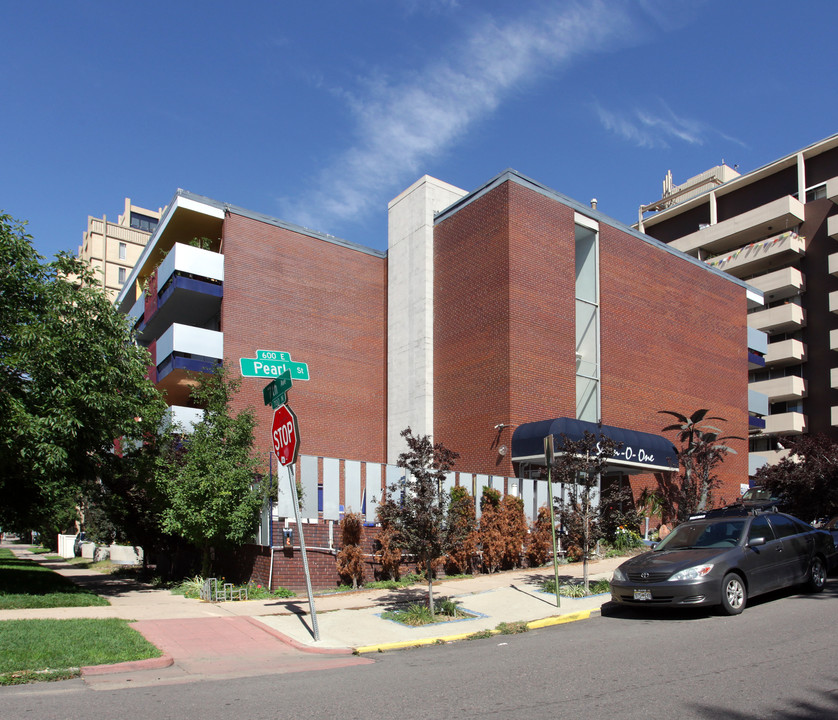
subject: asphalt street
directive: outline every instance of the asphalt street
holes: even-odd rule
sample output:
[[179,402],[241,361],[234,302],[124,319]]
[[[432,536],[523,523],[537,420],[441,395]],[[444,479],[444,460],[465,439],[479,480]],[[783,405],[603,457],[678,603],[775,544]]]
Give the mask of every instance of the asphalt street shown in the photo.
[[812,720],[838,717],[838,673],[834,626],[838,595],[838,580],[832,577],[824,594],[812,596],[786,591],[754,600],[741,616],[725,617],[709,612],[617,611],[606,605],[599,616],[580,622],[548,627],[520,634],[371,655],[373,662],[355,667],[107,691],[91,689],[81,680],[0,689],[0,716],[3,720],[131,718],[155,719],[197,717],[207,720],[232,717],[261,718],[461,718],[619,718],[643,720],[661,718]]

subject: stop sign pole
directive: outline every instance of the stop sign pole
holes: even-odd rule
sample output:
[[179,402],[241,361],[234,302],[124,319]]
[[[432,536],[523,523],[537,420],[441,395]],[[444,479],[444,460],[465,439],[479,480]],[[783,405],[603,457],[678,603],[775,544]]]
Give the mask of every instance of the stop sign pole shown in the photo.
[[272,426],[272,442],[274,450],[280,464],[287,468],[291,494],[294,509],[303,564],[312,621],[312,629],[315,641],[319,641],[320,637],[308,563],[295,476],[295,465],[298,453],[300,434],[296,415],[287,404],[283,403],[275,410]]

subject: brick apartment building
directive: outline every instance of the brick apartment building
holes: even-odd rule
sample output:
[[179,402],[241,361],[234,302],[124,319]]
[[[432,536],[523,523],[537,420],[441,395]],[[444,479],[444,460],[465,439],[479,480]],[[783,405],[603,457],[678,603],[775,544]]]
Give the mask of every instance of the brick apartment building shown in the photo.
[[763,336],[761,356],[751,357],[750,386],[753,401],[763,401],[762,417],[753,418],[750,444],[752,473],[760,464],[776,462],[785,452],[778,438],[810,433],[838,439],[838,363],[833,352],[838,345],[838,142],[836,134],[743,175],[723,164],[673,187],[669,174],[661,200],[641,208],[639,227],[646,233],[746,282],[764,293],[765,305],[752,307],[747,318],[750,330]]
[[[302,439],[297,471],[304,488],[303,515],[311,519],[306,538],[316,586],[335,585],[336,522],[343,510],[363,511],[372,523],[382,487],[398,476],[399,432],[408,425],[417,433],[427,433],[461,454],[451,481],[479,495],[485,485],[522,497],[530,519],[547,499],[545,483],[537,479],[544,434],[599,428],[627,442],[622,457],[614,457],[607,481],[625,480],[638,490],[675,466],[674,447],[659,431],[668,422],[660,409],[689,413],[704,406],[728,420],[726,433],[745,437],[748,429],[748,353],[746,305],[762,299],[750,286],[513,171],[506,171],[470,193],[425,176],[389,203],[389,252],[374,250],[183,191],[177,192],[117,302],[135,321],[139,339],[154,355],[158,385],[167,391],[173,417],[187,426],[201,411],[189,406],[187,370],[207,370],[222,360],[238,370],[238,358],[254,357],[257,350],[278,350],[308,365],[310,381],[296,381],[288,399],[299,417]],[[271,523],[266,516],[259,542],[248,551],[254,576],[275,585],[300,587],[299,558],[278,550],[279,527],[292,512],[282,493]],[[271,410],[262,404],[263,379],[245,378],[236,405],[257,408],[257,450],[269,463]],[[749,476],[744,441],[739,454],[729,456],[722,468],[720,498],[734,499]]]

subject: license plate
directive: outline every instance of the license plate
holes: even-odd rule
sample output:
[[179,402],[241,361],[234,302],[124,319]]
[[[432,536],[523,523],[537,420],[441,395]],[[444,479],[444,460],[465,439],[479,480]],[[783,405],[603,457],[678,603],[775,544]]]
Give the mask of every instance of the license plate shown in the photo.
[[634,589],[634,601],[648,601],[652,600],[652,595],[651,590],[645,589]]

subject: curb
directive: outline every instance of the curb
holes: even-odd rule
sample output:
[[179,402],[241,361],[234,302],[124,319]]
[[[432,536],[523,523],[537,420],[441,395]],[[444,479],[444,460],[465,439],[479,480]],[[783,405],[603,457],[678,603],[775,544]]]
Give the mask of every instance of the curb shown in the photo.
[[337,655],[353,655],[353,649],[348,647],[338,648],[322,648],[310,646],[300,642],[260,621],[257,617],[243,616],[247,621],[267,633],[284,643],[300,651],[316,654]]
[[[353,654],[360,654],[402,649],[467,640],[477,634],[488,633],[492,636],[502,634],[498,629],[427,638],[357,647],[352,650]],[[550,626],[585,620],[600,613],[600,609],[592,609],[526,622],[527,629],[537,629]]]
[[80,672],[82,676],[94,676],[164,668],[172,665],[175,662],[172,656],[163,654],[159,657],[136,661],[129,661],[120,663],[88,666],[81,667]]

